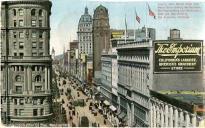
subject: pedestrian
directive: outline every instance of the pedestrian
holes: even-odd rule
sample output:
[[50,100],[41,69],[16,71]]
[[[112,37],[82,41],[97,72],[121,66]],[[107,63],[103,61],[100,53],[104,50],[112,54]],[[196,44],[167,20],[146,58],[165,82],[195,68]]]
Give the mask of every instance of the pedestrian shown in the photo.
[[77,113],[77,118],[78,116],[78,111]]
[[106,120],[104,118],[104,123],[106,126]]

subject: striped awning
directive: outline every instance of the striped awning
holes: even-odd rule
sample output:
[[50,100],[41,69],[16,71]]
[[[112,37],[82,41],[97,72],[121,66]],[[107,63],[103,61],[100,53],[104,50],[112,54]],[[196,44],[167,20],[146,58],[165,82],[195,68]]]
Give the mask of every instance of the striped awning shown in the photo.
[[116,111],[117,110],[115,106],[111,105],[109,108],[113,111]]

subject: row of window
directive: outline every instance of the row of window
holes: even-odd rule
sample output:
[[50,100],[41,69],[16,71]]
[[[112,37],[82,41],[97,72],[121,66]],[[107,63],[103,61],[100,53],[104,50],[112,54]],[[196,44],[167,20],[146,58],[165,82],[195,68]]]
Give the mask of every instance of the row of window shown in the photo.
[[89,32],[93,29],[87,28],[82,28],[78,30],[81,32],[83,31],[84,32],[87,32],[85,31]]
[[[24,49],[24,42],[18,42],[20,43],[14,42],[13,43],[13,48],[15,49],[19,49],[17,48],[21,49]],[[37,47],[37,42],[32,42],[32,49],[36,49]],[[39,42],[38,45],[38,49],[43,49],[43,42]]]
[[[83,41],[91,41],[92,40],[91,36],[83,36],[78,38],[81,38],[78,40]],[[90,43],[90,45],[91,45],[91,44]]]
[[[42,77],[40,75],[36,75],[38,76],[35,76],[34,81],[37,82],[42,82]],[[19,75],[18,74],[15,78],[16,83],[17,82],[19,82],[23,81],[23,77]],[[20,87],[22,87],[21,85]]]
[[[17,16],[17,12],[19,16],[23,16],[24,15],[24,11],[25,10],[21,9],[16,10],[18,9],[13,9],[13,16]],[[38,12],[37,11],[36,9],[32,9],[31,12],[31,16],[36,16],[37,13],[38,13],[39,16],[43,16],[43,10],[40,9]]]
[[[44,71],[45,67],[43,66],[33,66],[31,67],[32,71]],[[14,71],[24,71],[24,66],[11,66],[11,70]],[[3,70],[3,68],[1,65],[1,70]]]
[[[24,104],[28,102],[26,100],[22,98],[23,99],[16,99],[18,98],[14,99],[14,105],[24,105]],[[44,99],[33,99],[33,105],[38,105],[38,104],[42,105],[44,101]],[[38,102],[39,100],[39,104]]]
[[[24,34],[25,36],[24,32],[20,31],[19,33],[18,31],[19,36],[18,37],[21,39],[25,37]],[[32,38],[36,38],[37,36],[37,32],[36,31],[32,31],[31,36]],[[43,32],[41,31],[40,30],[38,36],[40,39],[43,38]],[[13,32],[13,38],[16,39],[17,37],[17,33],[18,32]]]
[[[23,92],[23,87],[21,86],[15,86],[15,92],[14,93],[18,94],[22,94]],[[34,92],[37,93],[44,91],[42,90],[42,86],[35,86],[34,88]],[[24,104],[19,104],[22,105]],[[35,105],[37,105],[36,103]],[[17,79],[18,79],[18,78],[17,77]]]
[[[18,20],[18,27],[23,27],[24,25],[24,21],[21,19],[22,20]],[[37,25],[37,21],[35,20],[31,20],[31,25],[32,27],[36,27]],[[41,27],[43,26],[43,21],[42,20],[38,20],[38,26]],[[17,27],[17,20],[14,20],[13,22],[13,26],[16,27]]]
[[[14,109],[14,115],[17,116],[23,116],[24,110],[25,109]],[[38,116],[38,109],[33,109],[33,116]],[[44,115],[44,109],[42,107],[40,110],[40,115]]]
[[[43,56],[44,55],[43,52],[38,52],[40,53],[36,52],[32,52],[32,56]],[[17,52],[14,52],[14,57],[20,56],[18,57],[23,58],[24,55],[25,54],[20,52],[19,55]]]

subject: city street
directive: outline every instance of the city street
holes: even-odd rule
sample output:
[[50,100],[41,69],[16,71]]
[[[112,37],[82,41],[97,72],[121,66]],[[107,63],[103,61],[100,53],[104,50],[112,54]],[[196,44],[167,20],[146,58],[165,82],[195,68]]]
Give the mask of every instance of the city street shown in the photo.
[[[71,114],[72,112],[69,108],[70,103],[68,103],[72,100],[68,100],[68,99],[65,93],[68,88],[72,89],[71,90],[71,95],[73,98],[73,100],[82,99],[84,99],[85,102],[88,97],[81,92],[83,91],[77,91],[77,88],[76,83],[71,84],[71,81],[67,80],[69,79],[59,78],[61,79],[57,81],[58,85],[60,91],[63,89],[64,90],[63,93],[60,92],[60,97],[59,101],[61,102],[63,98],[64,102],[63,107],[65,108],[66,112],[66,114],[68,122],[69,125],[67,126],[72,126],[72,123],[75,126],[79,126],[79,121],[82,116],[87,116],[89,120],[89,126],[92,126],[93,123],[96,123],[97,126],[104,127],[109,127],[113,126],[108,122],[110,121],[106,120],[106,124],[104,123],[104,119],[103,115],[102,115],[98,112],[97,111],[97,116],[93,116],[95,115],[91,113],[91,110],[89,110],[89,105],[92,101],[90,98],[84,107],[76,106],[75,109],[75,115],[72,115],[72,119],[70,119],[69,110]],[[63,80],[67,81],[66,82],[66,84],[63,84]],[[78,98],[78,94],[79,92],[79,96]],[[74,88],[75,86],[75,90]]]

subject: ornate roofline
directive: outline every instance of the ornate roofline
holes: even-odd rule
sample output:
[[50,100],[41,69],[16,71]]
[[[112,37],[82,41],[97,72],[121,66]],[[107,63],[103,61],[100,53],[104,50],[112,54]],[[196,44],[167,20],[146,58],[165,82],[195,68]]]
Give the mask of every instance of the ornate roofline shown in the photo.
[[43,5],[41,4],[48,5],[49,5],[51,9],[52,3],[52,2],[48,0],[49,1],[31,1],[27,0],[29,1],[4,1],[3,0],[2,5],[6,5],[10,4],[8,5],[17,4],[40,4]]

